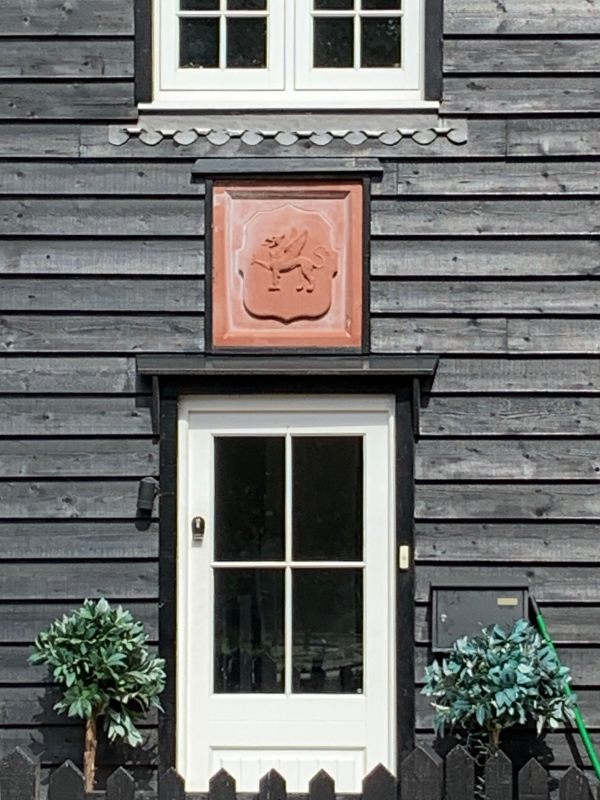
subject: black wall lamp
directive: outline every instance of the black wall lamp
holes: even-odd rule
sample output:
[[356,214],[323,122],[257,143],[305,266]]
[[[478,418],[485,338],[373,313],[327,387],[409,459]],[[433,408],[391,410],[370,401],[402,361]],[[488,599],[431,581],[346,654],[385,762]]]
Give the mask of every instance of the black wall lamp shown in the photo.
[[145,477],[140,480],[138,489],[136,521],[136,528],[139,530],[147,530],[150,526],[155,499],[159,493],[160,488],[158,480],[153,477]]

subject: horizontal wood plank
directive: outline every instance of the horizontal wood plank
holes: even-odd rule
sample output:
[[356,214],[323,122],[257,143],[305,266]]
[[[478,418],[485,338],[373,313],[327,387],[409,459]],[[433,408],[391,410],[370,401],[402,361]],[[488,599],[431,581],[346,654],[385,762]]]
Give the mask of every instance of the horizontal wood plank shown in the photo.
[[0,393],[45,393],[52,394],[79,393],[86,394],[91,393],[116,394],[136,391],[136,373],[134,360],[125,358],[89,357],[12,357],[0,356]]
[[[553,319],[545,317],[537,319],[514,319],[508,320],[508,351],[514,353],[565,354],[576,353],[600,353],[600,319]],[[572,285],[567,285],[565,289],[565,295],[570,296]]]
[[41,36],[70,35],[86,36],[107,35],[133,35],[133,8],[119,0],[99,0],[93,3],[76,0],[65,5],[64,0],[38,0],[35,4],[12,3],[7,5],[3,18],[2,35],[26,36],[30,35]]
[[600,17],[595,0],[508,0],[498,3],[493,0],[451,0],[445,7],[444,33],[465,35],[476,34],[584,34],[600,32]]
[[[0,351],[15,353],[106,352],[117,352],[122,353],[148,351],[157,352],[202,351],[204,338],[204,319],[199,314],[193,317],[171,316],[100,316],[73,316],[61,315],[59,327],[56,316],[11,315],[0,318]],[[165,292],[164,299],[165,304],[184,302],[188,303],[198,296],[198,291],[179,297],[175,294],[176,285]],[[132,294],[128,299],[134,302],[152,302],[153,293],[149,292],[148,296]],[[115,302],[127,302],[127,296],[114,295]],[[154,302],[160,303],[160,294],[154,294]],[[95,297],[95,301],[103,302],[101,297]],[[110,302],[105,294],[104,302]]]
[[597,358],[547,359],[534,359],[522,358],[500,359],[493,358],[487,359],[446,358],[441,361],[434,383],[434,392],[439,393],[464,392],[542,392],[589,393],[600,391],[600,362]]
[[[482,195],[501,196],[507,194],[514,195],[541,196],[572,195],[597,195],[600,191],[600,176],[593,161],[564,162],[542,161],[514,161],[506,162],[470,160],[454,162],[401,162],[398,166],[398,192],[402,195]],[[489,46],[489,40],[481,41],[481,46]],[[0,170],[0,189],[3,183]]]
[[[495,353],[545,355],[600,353],[600,319],[565,319],[544,317],[531,319],[492,317],[455,317],[426,317],[372,318],[371,323],[371,346],[374,352],[393,353],[478,354],[491,354]],[[565,288],[566,297],[570,297],[569,289]]]
[[118,597],[124,599],[155,599],[158,592],[158,574],[156,562],[136,562],[132,561],[116,562],[103,561],[90,563],[81,562],[63,563],[4,563],[0,575],[0,599],[5,600],[31,600],[55,601],[78,600],[82,598]]
[[0,45],[0,79],[25,78],[85,78],[124,79],[133,77],[133,42],[128,40],[100,41],[89,39],[84,41],[63,39],[47,40],[41,47],[38,41],[4,39]]
[[[69,614],[78,606],[74,603],[14,603],[9,601],[0,605],[1,622],[0,627],[0,642],[15,644],[28,644],[34,641],[39,632],[47,628],[52,622],[65,614]],[[131,613],[135,620],[142,622],[151,641],[156,641],[158,637],[158,604],[154,602],[137,602],[128,600],[124,605]]]
[[68,200],[56,199],[0,200],[0,234],[6,235],[81,236],[195,236],[203,234],[204,218],[202,200],[148,199],[127,200],[111,199],[88,199]]
[[[0,294],[4,311],[69,311],[75,309],[79,312],[143,311],[198,312],[203,308],[203,281],[190,279],[165,280],[137,277],[133,279],[112,277],[110,281],[103,278],[69,278],[65,280],[55,277],[48,279],[11,277],[0,279]],[[101,331],[103,325],[102,319],[93,320],[88,318],[89,327],[96,325]],[[79,319],[79,326],[85,325],[85,320]]]
[[103,435],[152,435],[149,403],[144,406],[137,403],[135,398],[121,398],[117,397],[99,398],[88,397],[84,398],[26,397],[0,397],[0,436],[60,436],[84,435],[88,436]]
[[138,480],[94,481],[0,481],[0,517],[13,518],[58,518],[76,519],[91,518],[127,518],[133,521],[136,515],[136,503],[138,487]]
[[500,397],[475,395],[458,397],[431,397],[425,408],[421,411],[421,431],[424,435],[465,437],[482,436],[597,436],[600,429],[600,397],[582,397],[506,396]]
[[[455,239],[451,238],[430,240],[392,239],[376,239],[371,242],[371,270],[373,275],[422,278],[447,276],[456,279],[462,277],[514,277],[591,276],[600,275],[600,241],[587,239],[482,239]],[[433,169],[445,166],[438,162]]]
[[[457,318],[403,317],[395,319],[386,318],[380,319],[374,317],[371,321],[371,347],[374,353],[422,353],[445,354],[470,353],[508,353],[507,334],[508,320],[500,318]],[[0,321],[0,341],[1,339],[1,319]]]
[[441,107],[442,113],[515,114],[556,113],[592,113],[600,111],[600,91],[598,79],[594,77],[541,77],[533,76],[523,77],[468,76],[464,77],[450,77],[444,80],[444,97]]
[[417,478],[427,480],[587,480],[600,480],[600,449],[598,440],[557,440],[521,439],[509,441],[498,441],[493,439],[471,440],[464,441],[431,439],[419,442],[417,447],[415,469]]
[[34,157],[38,158],[53,157],[66,157],[71,158],[79,156],[80,142],[80,133],[76,126],[70,125],[28,125],[20,123],[2,124],[0,128],[0,157]]
[[[81,726],[70,725],[50,727],[39,726],[33,727],[0,729],[0,758],[18,747],[25,747],[40,760],[43,767],[58,767],[68,758],[76,764],[82,764],[83,747]],[[143,741],[139,747],[133,748],[121,743],[108,744],[104,736],[99,737],[98,764],[115,768],[119,766],[142,765],[153,766],[157,765],[157,752],[158,738],[154,728],[143,729]]]
[[[99,522],[85,522],[74,520],[62,520],[29,522],[0,522],[1,559],[30,560],[59,559],[73,560],[98,559],[131,559],[154,558],[158,556],[158,533],[156,524],[152,523],[147,530],[139,530],[130,522],[107,521]],[[66,446],[70,442],[62,442]]]
[[[55,711],[53,706],[61,697],[60,690],[55,687],[42,686],[24,687],[0,687],[0,726],[24,727],[29,726],[41,727],[50,726],[74,726],[80,730],[82,722],[76,718],[69,718],[66,714]],[[138,720],[144,725],[156,724],[158,712],[156,710]]]
[[591,72],[600,70],[600,41],[592,39],[581,40],[573,39],[512,39],[508,42],[502,38],[494,39],[463,38],[459,39],[447,39],[444,43],[444,72],[449,73],[548,73],[557,72],[566,73]]
[[69,164],[58,161],[44,163],[11,161],[0,163],[0,193],[30,195],[159,195],[204,196],[204,183],[192,183],[190,161],[140,161],[129,164],[109,162],[102,163],[81,161]]
[[[528,562],[535,561],[564,563],[573,562],[589,563],[591,554],[595,552],[600,535],[600,524],[588,524],[523,522],[515,523],[491,523],[479,522],[467,523],[419,522],[416,528],[416,559],[440,562],[505,562],[508,554],[512,562]],[[595,611],[600,626],[600,608]],[[600,627],[595,635],[600,643]]]
[[537,315],[557,313],[587,316],[600,312],[600,283],[585,280],[569,283],[567,287],[562,281],[508,282],[480,281],[397,281],[373,280],[371,287],[371,308],[374,312],[389,314],[393,312],[439,314],[495,314],[499,315],[526,314]]
[[371,232],[376,235],[397,236],[437,235],[450,236],[505,235],[587,235],[600,232],[600,201],[585,199],[493,200],[412,200],[404,197],[398,200],[384,199],[373,200]]
[[[542,610],[550,632],[554,641],[560,646],[562,651],[563,646],[593,645],[597,647],[600,645],[600,605],[579,604],[573,606],[542,604]],[[430,617],[431,611],[429,603],[416,606],[415,613],[415,634],[417,643],[425,643],[430,641]],[[592,660],[597,655],[596,650],[592,655]]]
[[[458,486],[453,484],[430,483],[417,485],[415,493],[415,516],[422,519],[466,519],[494,519],[555,520],[559,521],[578,520],[600,521],[600,493],[596,484],[521,484],[496,484],[462,483]],[[597,574],[590,574],[586,577],[597,582],[598,601],[600,601],[600,570]],[[545,599],[557,600],[554,596]]]
[[551,118],[509,119],[506,123],[506,148],[508,156],[549,157],[592,157],[597,155],[600,149],[600,126],[597,118]]
[[[460,583],[462,581],[474,581],[484,586],[501,577],[508,585],[513,581],[519,583],[528,582],[531,591],[540,603],[561,603],[569,606],[575,603],[598,603],[600,599],[600,566],[571,565],[567,571],[560,563],[552,566],[524,565],[514,565],[506,563],[503,567],[500,575],[496,565],[485,566],[481,565],[461,566],[454,564],[445,566],[440,564],[430,565],[420,565],[416,570],[416,600],[420,602],[428,601],[431,583],[443,583],[450,580]],[[600,684],[597,670],[590,681],[588,675],[584,681],[578,675],[578,682]]]
[[99,239],[63,239],[56,240],[15,239],[0,241],[0,274],[20,274],[67,275],[75,274],[81,277],[87,274],[120,275],[125,276],[130,275],[201,276],[204,272],[204,243],[201,239],[135,240],[105,238]]
[[158,473],[158,447],[147,440],[109,439],[72,439],[68,440],[54,439],[0,439],[0,479],[59,477],[77,478],[82,477],[141,477]]
[[49,119],[116,120],[135,120],[137,116],[132,81],[90,82],[45,82],[42,89],[38,83],[17,82],[4,82],[0,84],[0,120],[45,120]]

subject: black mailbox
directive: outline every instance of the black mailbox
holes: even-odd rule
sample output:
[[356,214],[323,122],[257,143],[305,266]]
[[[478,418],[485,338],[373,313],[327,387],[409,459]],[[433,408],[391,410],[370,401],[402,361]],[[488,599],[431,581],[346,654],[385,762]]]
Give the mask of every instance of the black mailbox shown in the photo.
[[509,629],[515,621],[522,618],[528,619],[528,585],[511,582],[488,582],[484,585],[478,584],[452,584],[445,582],[441,584],[431,584],[432,603],[431,634],[433,651],[441,652],[450,650],[452,645],[457,639],[466,635],[476,635],[485,627],[496,624]]

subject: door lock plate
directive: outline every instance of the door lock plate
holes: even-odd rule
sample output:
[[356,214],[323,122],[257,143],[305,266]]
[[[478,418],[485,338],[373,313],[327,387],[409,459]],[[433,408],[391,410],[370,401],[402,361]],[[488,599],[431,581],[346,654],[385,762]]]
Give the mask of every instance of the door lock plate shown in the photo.
[[192,542],[200,544],[203,542],[205,534],[205,520],[202,516],[197,516],[192,519]]

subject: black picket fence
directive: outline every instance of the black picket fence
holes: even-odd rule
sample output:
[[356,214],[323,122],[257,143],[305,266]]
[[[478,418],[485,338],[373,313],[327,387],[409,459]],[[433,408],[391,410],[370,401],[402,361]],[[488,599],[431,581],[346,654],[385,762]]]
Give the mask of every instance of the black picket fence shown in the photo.
[[[480,766],[461,746],[457,746],[443,759],[428,748],[418,747],[403,760],[398,779],[380,765],[364,778],[361,794],[347,795],[336,794],[334,780],[323,770],[313,777],[305,794],[287,794],[284,780],[274,769],[261,779],[256,793],[237,793],[234,778],[222,769],[211,779],[208,794],[186,794],[184,780],[172,768],[160,778],[158,792],[136,791],[134,779],[126,769],[119,767],[107,780],[106,789],[86,796],[82,772],[69,760],[52,772],[47,789],[48,800],[186,800],[310,800],[427,800],[473,800],[478,797],[487,800],[548,800],[551,782],[547,770],[533,758],[516,772],[508,756],[499,751]],[[40,786],[40,764],[26,749],[18,748],[0,761],[0,800],[40,800],[47,792]],[[558,800],[593,800],[591,788],[585,774],[576,767],[572,767],[558,779]]]

